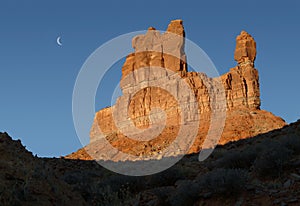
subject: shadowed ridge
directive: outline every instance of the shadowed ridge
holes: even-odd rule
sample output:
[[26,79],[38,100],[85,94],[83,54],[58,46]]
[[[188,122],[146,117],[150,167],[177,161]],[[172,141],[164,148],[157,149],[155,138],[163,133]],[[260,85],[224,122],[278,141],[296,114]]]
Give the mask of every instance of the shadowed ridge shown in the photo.
[[89,205],[93,204],[108,205],[143,205],[147,204],[158,205],[182,205],[183,203],[194,204],[206,203],[212,205],[234,205],[241,200],[244,205],[257,204],[275,205],[279,202],[289,203],[289,205],[297,205],[300,188],[300,120],[280,129],[273,130],[265,134],[261,134],[255,137],[228,143],[223,146],[219,145],[211,156],[203,162],[198,161],[197,155],[193,154],[188,155],[171,168],[158,174],[141,177],[132,177],[116,174],[105,169],[93,161],[88,161],[58,158],[43,158],[33,157],[18,140],[12,140],[6,133],[0,133],[0,147],[1,157],[0,184],[1,192],[0,201],[1,205],[29,205],[36,204],[51,205],[55,204],[72,205]]

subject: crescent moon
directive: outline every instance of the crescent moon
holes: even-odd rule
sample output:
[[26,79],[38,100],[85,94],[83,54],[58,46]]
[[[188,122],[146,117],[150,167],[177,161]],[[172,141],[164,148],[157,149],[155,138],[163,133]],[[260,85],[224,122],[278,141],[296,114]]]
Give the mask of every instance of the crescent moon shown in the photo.
[[59,36],[56,41],[59,46],[62,46],[61,39],[61,37]]

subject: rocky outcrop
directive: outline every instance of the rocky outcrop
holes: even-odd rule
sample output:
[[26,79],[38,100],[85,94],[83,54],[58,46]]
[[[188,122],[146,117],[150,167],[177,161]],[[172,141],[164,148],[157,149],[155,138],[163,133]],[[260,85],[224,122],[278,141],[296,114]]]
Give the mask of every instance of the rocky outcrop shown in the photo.
[[127,57],[122,69],[122,79],[135,70],[146,67],[158,67],[167,68],[175,72],[179,72],[184,77],[187,71],[186,59],[184,51],[184,40],[185,34],[184,29],[182,24],[182,20],[173,20],[169,25],[166,33],[162,34],[153,27],[148,28],[148,32],[144,35],[139,35],[133,38],[132,43],[132,47],[134,48],[135,52],[131,54]]
[[[57,178],[65,176],[63,171],[68,170],[68,164],[59,159],[49,158],[42,158],[34,157],[31,152],[27,151],[23,145],[22,145],[20,140],[14,140],[6,133],[0,132],[0,154],[1,152],[0,161],[0,186],[1,190],[0,205],[87,205],[84,199],[79,192],[74,191],[71,186],[64,181],[63,178]],[[55,169],[58,165],[63,165],[60,175],[56,173]],[[48,163],[54,160],[56,163],[56,167],[53,167]]]
[[234,55],[234,59],[241,65],[242,64],[249,64],[252,66],[254,65],[254,61],[256,57],[256,43],[251,35],[246,32],[247,31],[242,31],[240,35],[236,37],[236,47]]
[[[122,69],[122,76],[120,84],[123,94],[117,101],[115,106],[101,110],[96,113],[90,136],[92,142],[105,138],[111,137],[110,143],[120,150],[136,155],[144,154],[153,151],[153,148],[160,147],[156,151],[162,150],[168,146],[168,142],[172,142],[171,134],[178,132],[181,125],[200,120],[198,136],[189,152],[195,152],[199,151],[210,127],[212,111],[214,107],[215,96],[211,96],[211,91],[219,82],[224,90],[224,99],[227,118],[222,136],[219,143],[223,144],[229,141],[242,139],[282,127],[286,124],[281,118],[276,117],[270,113],[260,110],[259,72],[253,67],[256,55],[256,43],[251,35],[244,31],[236,38],[236,48],[234,54],[237,65],[228,72],[216,78],[209,78],[206,74],[187,71],[186,55],[184,51],[185,39],[185,34],[182,20],[173,20],[169,25],[166,33],[161,33],[152,27],[149,28],[146,34],[137,36],[131,41],[135,52],[128,55]],[[145,129],[150,127],[149,133],[160,136],[149,141],[133,140],[127,137],[132,130],[133,125],[139,129]],[[197,101],[197,108],[193,108],[193,100],[187,93],[181,91],[184,83],[188,85]],[[166,115],[165,129],[155,127],[151,131],[151,125],[164,123],[155,121],[161,119],[162,115]],[[179,104],[187,104],[191,111],[183,115]],[[159,86],[152,86],[150,77],[153,73],[155,80],[159,82]],[[117,106],[118,113],[113,114]],[[183,99],[179,103],[178,99]],[[120,119],[116,119],[119,114]],[[157,111],[158,106],[161,110]]]

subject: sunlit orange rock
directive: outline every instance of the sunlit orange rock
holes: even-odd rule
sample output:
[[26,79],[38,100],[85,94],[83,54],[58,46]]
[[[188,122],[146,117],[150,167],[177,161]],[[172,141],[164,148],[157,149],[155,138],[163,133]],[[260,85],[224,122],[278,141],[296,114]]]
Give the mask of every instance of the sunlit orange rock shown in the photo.
[[[169,25],[166,33],[161,33],[152,27],[149,28],[147,33],[133,38],[132,43],[135,52],[128,55],[122,69],[122,77],[120,83],[123,94],[131,97],[128,107],[128,117],[126,121],[122,122],[122,127],[126,128],[132,121],[137,128],[142,129],[148,128],[152,124],[149,116],[152,110],[158,107],[166,112],[166,123],[165,128],[161,134],[155,139],[148,141],[135,141],[127,137],[122,133],[116,125],[113,116],[113,107],[103,109],[97,112],[91,129],[90,136],[91,144],[86,147],[87,151],[93,153],[100,149],[105,150],[98,141],[105,138],[116,148],[121,151],[138,156],[143,155],[147,155],[159,152],[168,146],[174,139],[181,125],[181,112],[176,101],[180,97],[171,95],[166,91],[160,88],[152,87],[143,88],[135,94],[132,93],[137,84],[141,84],[147,75],[147,72],[156,71],[151,69],[155,67],[168,69],[179,75],[189,86],[193,92],[198,103],[198,108],[200,116],[200,123],[198,129],[198,134],[194,143],[188,152],[198,152],[201,147],[211,123],[212,102],[212,98],[209,94],[208,84],[213,86],[218,80],[223,85],[224,91],[224,98],[226,106],[226,117],[225,126],[218,144],[224,144],[230,141],[234,141],[250,137],[282,127],[286,125],[285,121],[269,112],[260,110],[260,100],[259,77],[257,69],[254,68],[254,63],[256,56],[256,43],[251,35],[244,31],[236,38],[236,48],[234,54],[234,58],[237,62],[237,66],[231,68],[229,72],[215,78],[209,78],[204,73],[190,72],[187,71],[186,55],[184,51],[184,43],[185,31],[181,20],[173,20]],[[180,87],[180,83],[171,78],[163,82],[175,95]],[[186,115],[190,117],[183,116],[184,121],[194,121],[193,112]],[[142,68],[147,68],[149,69],[139,73],[133,73]],[[133,81],[127,81],[128,75],[132,75]],[[76,152],[69,157],[76,158]],[[89,155],[79,155],[79,158],[83,158]],[[162,79],[167,77],[165,75],[161,75]],[[125,109],[126,105],[121,110]]]

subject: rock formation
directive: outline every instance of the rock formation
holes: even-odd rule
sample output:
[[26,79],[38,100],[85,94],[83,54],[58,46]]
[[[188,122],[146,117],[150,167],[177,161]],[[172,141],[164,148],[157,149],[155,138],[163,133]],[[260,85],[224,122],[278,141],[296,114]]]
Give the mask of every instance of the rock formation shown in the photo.
[[[236,38],[236,46],[234,57],[238,64],[227,73],[215,78],[209,78],[206,74],[187,71],[187,64],[184,50],[185,40],[184,42],[185,33],[182,20],[173,20],[169,25],[166,33],[162,34],[151,26],[146,34],[137,36],[132,41],[132,45],[135,50],[134,53],[128,55],[122,69],[122,76],[120,84],[124,96],[128,96],[129,104],[123,107],[118,111],[127,111],[126,118],[121,121],[121,125],[115,125],[113,107],[106,108],[97,112],[90,134],[91,143],[98,146],[88,146],[89,153],[101,148],[105,150],[97,141],[106,137],[112,145],[121,151],[138,156],[151,154],[159,152],[168,146],[174,140],[172,136],[178,132],[181,125],[181,112],[176,101],[183,95],[178,93],[181,87],[180,82],[173,78],[174,74],[163,73],[159,74],[159,78],[163,79],[162,85],[171,90],[175,96],[158,87],[144,87],[134,94],[133,92],[139,84],[143,84],[151,72],[158,72],[153,68],[165,68],[180,76],[191,88],[197,101],[200,118],[199,130],[195,142],[188,152],[199,152],[209,129],[214,99],[210,94],[209,84],[213,86],[220,81],[224,89],[224,99],[226,99],[226,120],[224,129],[219,143],[223,144],[232,141],[246,138],[275,129],[283,127],[286,123],[280,118],[260,109],[260,96],[258,71],[253,67],[256,55],[256,43],[251,35],[244,31]],[[132,123],[139,129],[149,128],[153,122],[149,115],[158,107],[166,112],[166,124],[164,130],[155,138],[148,141],[137,141],[127,137],[119,127],[126,128]],[[183,117],[185,124],[197,120],[191,113]],[[189,104],[191,99],[187,96],[184,101]],[[156,130],[150,130],[152,134]],[[121,96],[117,102],[121,101]]]
[[256,43],[251,35],[246,32],[247,31],[242,31],[240,35],[236,37],[236,47],[234,55],[234,59],[240,64],[251,64],[252,67],[254,65],[254,61],[256,57]]
[[[169,25],[166,33],[161,34],[152,27],[148,28],[148,32],[144,35],[139,35],[132,39],[132,46],[136,51],[127,57],[122,70],[122,78],[131,72],[140,68],[145,67],[154,66],[166,68],[176,72],[180,72],[183,77],[187,71],[186,60],[184,50],[184,40],[185,34],[184,29],[182,24],[182,20],[173,20]],[[167,54],[171,53],[172,55]]]

